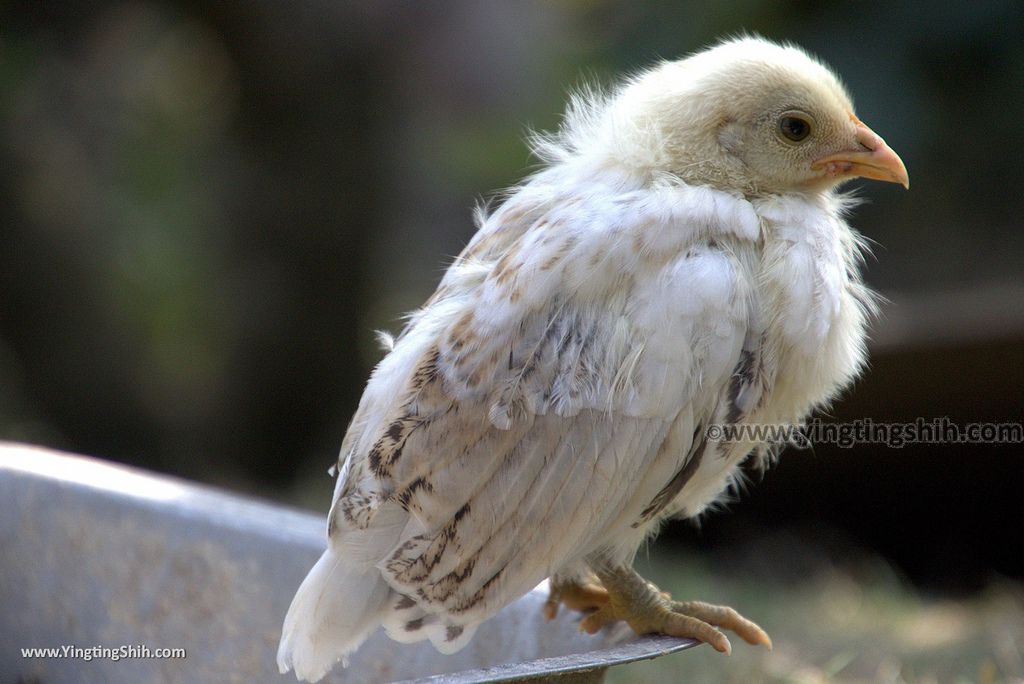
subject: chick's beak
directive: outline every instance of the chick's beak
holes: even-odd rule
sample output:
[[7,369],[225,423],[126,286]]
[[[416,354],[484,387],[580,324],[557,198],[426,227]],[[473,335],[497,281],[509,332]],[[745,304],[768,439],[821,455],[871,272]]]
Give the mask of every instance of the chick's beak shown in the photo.
[[857,150],[848,150],[816,160],[811,166],[813,170],[822,170],[829,176],[836,178],[847,178],[860,177],[888,182],[899,183],[909,190],[909,177],[904,164],[898,155],[876,133],[851,114],[855,127],[855,138],[859,146]]

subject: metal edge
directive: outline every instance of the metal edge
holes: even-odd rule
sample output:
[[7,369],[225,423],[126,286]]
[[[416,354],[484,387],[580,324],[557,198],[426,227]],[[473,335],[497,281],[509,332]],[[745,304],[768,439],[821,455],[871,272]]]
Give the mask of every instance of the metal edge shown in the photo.
[[474,681],[484,684],[525,680],[595,670],[676,653],[699,645],[699,641],[662,635],[645,635],[633,641],[601,650],[599,660],[593,657],[595,653],[550,657],[519,663],[437,675],[410,680],[404,680],[394,684],[467,684]]

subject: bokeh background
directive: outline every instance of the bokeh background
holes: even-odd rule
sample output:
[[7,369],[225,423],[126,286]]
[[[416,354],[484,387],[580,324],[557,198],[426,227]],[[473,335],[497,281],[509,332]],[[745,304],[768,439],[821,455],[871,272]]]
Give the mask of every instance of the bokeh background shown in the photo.
[[[568,88],[592,78],[602,82],[744,30],[802,45],[838,70],[854,95],[859,114],[902,155],[914,189],[861,183],[854,224],[876,243],[866,279],[890,299],[873,333],[872,369],[829,414],[836,420],[901,421],[948,416],[954,423],[1024,421],[1024,4],[1010,0],[923,4],[745,0],[704,4],[603,0],[418,2],[390,0],[279,2],[85,2],[0,4],[0,437],[103,457],[325,512],[333,482],[325,476],[378,351],[373,329],[399,330],[401,314],[421,304],[472,232],[471,207],[535,168],[522,137],[527,129],[556,127]],[[668,528],[650,552],[651,573],[678,591],[736,603],[777,635],[772,657],[738,652],[733,666],[697,652],[622,671],[638,681],[683,672],[692,680],[815,679],[1000,681],[1024,674],[1024,445],[929,444],[793,450],[725,512]]]

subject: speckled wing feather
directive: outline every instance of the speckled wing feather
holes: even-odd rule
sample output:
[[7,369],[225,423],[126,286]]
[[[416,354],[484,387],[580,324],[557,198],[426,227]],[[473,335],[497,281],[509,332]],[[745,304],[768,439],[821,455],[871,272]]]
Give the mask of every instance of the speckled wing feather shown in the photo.
[[[450,269],[436,294],[413,319],[373,375],[348,435],[331,521],[331,538],[372,527],[380,510],[400,507],[409,518],[377,566],[398,597],[393,607],[406,610],[408,633],[434,626],[460,642],[464,631],[557,570],[612,544],[609,531],[631,527],[690,454],[695,428],[717,408],[739,355],[747,324],[747,287],[735,250],[704,241],[707,232],[741,244],[757,232],[756,219],[728,194],[676,184],[640,191],[580,185],[570,192],[541,175],[482,222],[481,230]],[[403,627],[385,619],[393,635]]]

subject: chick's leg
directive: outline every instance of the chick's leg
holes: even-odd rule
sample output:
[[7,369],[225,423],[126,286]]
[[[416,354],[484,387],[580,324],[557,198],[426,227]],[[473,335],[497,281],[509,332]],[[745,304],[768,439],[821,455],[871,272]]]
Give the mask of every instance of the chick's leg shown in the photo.
[[733,631],[750,644],[762,644],[771,649],[772,644],[768,635],[755,623],[741,616],[732,608],[693,601],[674,601],[654,585],[644,579],[630,567],[601,568],[595,572],[608,594],[608,602],[583,619],[580,626],[585,632],[596,633],[603,625],[622,619],[638,634],[661,633],[683,638],[693,638],[709,644],[720,652],[731,654],[731,645],[728,639],[716,626]]
[[548,620],[554,619],[558,612],[560,603],[566,605],[569,609],[585,612],[598,610],[608,603],[608,592],[603,588],[595,575],[591,574],[587,577],[579,578],[567,578],[556,575],[551,577],[549,581],[549,595],[544,607],[544,614]]

